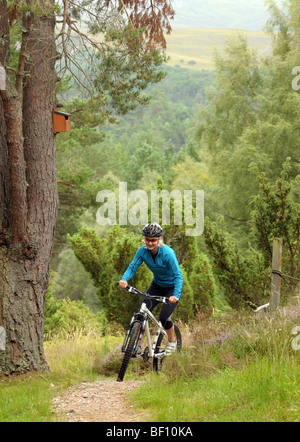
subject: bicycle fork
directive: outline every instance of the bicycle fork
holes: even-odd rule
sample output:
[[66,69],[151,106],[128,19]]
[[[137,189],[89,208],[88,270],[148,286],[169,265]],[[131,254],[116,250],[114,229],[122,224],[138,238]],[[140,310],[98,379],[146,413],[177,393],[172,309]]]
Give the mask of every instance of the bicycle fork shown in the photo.
[[146,322],[146,318],[142,317],[138,314],[134,314],[132,317],[127,331],[125,337],[122,347],[121,351],[124,353],[126,349],[130,334],[134,323],[138,323],[140,327],[140,330],[139,335],[134,347],[132,357],[136,357],[139,349],[140,348],[140,344],[143,334],[143,330],[144,332]]
[[160,321],[159,323],[154,316],[149,312],[148,313],[151,317],[157,326],[157,331],[153,343],[151,343],[151,338],[148,320],[147,316],[141,315],[141,313],[135,314],[132,317],[127,331],[125,337],[122,347],[121,351],[124,353],[126,349],[131,330],[134,323],[138,323],[140,326],[140,331],[139,336],[135,344],[133,351],[132,357],[142,357],[143,355],[142,353],[138,354],[139,349],[141,348],[140,345],[144,332],[145,332],[148,345],[148,357],[160,359],[164,357],[164,351],[156,353],[155,352],[160,333],[163,333],[168,340],[167,334],[162,325]]

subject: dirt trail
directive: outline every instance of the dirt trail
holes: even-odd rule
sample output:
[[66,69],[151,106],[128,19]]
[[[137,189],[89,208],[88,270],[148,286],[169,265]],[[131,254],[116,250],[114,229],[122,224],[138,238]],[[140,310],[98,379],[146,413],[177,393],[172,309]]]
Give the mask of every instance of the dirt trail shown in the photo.
[[137,413],[128,402],[127,393],[139,387],[142,383],[141,381],[128,381],[118,382],[111,380],[103,380],[92,382],[85,382],[76,387],[71,387],[64,396],[53,398],[54,408],[59,420],[74,422],[146,422],[147,415],[142,413]]

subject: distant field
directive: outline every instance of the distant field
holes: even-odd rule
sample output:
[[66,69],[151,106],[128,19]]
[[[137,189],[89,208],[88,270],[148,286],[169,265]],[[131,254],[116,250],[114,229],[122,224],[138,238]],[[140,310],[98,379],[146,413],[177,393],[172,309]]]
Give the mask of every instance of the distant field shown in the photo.
[[[214,49],[222,49],[227,39],[240,32],[234,29],[178,29],[172,31],[171,35],[167,36],[167,52],[170,57],[169,65],[175,65],[196,70],[203,69],[214,69],[213,58],[213,53]],[[239,31],[248,37],[249,47],[257,49],[259,55],[266,55],[270,52],[271,46],[271,41],[269,36],[262,31]]]

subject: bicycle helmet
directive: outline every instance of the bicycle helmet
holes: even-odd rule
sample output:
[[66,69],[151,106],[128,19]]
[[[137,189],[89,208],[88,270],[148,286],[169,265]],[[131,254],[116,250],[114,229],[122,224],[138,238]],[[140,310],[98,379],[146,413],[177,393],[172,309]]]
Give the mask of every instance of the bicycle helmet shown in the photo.
[[163,230],[161,226],[157,223],[150,223],[146,225],[145,225],[142,232],[144,237],[153,238],[157,238],[162,236],[163,232]]

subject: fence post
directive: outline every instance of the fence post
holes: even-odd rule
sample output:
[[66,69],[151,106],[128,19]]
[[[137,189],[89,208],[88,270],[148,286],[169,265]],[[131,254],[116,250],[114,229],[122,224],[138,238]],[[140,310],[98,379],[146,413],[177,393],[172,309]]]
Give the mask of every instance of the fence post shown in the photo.
[[282,238],[274,238],[273,241],[272,269],[271,284],[270,310],[275,312],[280,303],[280,293],[281,277],[282,255]]

